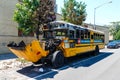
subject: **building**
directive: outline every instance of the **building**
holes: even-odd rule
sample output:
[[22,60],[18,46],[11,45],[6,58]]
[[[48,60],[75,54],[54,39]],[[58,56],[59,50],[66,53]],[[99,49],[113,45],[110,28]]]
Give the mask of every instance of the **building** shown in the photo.
[[14,14],[15,5],[17,2],[17,0],[11,0],[13,1],[7,0],[1,0],[0,5],[0,13],[1,11],[0,18],[0,28],[1,32],[0,30],[0,36],[9,36],[7,35],[12,36],[17,36],[18,31],[17,30],[17,26],[16,28],[17,24],[13,21],[12,15]]
[[[0,54],[3,53],[10,53],[9,49],[7,48],[7,44],[12,41],[15,41],[16,43],[21,41],[22,40],[26,41],[26,43],[28,43],[32,40],[37,38],[34,37],[18,37],[18,31],[17,26],[18,26],[16,22],[13,21],[13,17],[14,11],[16,7],[16,5],[15,7],[16,3],[19,3],[17,2],[21,0],[1,0],[0,3],[0,13],[1,11],[0,16]],[[55,4],[54,11],[58,12],[57,11],[57,9],[56,0],[53,0]]]
[[61,14],[57,13],[56,14],[56,20],[62,20],[62,18]]

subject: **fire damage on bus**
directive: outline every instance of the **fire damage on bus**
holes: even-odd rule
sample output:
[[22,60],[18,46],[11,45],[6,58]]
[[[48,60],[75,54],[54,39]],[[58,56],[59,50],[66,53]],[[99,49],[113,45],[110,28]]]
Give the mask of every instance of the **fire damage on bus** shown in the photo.
[[87,52],[94,51],[97,53],[100,51],[98,50],[104,48],[104,33],[96,30],[86,28],[76,25],[62,21],[54,21],[49,24],[50,27],[46,26],[43,27],[43,36],[41,40],[34,40],[30,42],[32,43],[26,44],[23,42],[25,41],[21,41],[21,42],[17,44],[13,42],[9,44],[8,43],[8,47],[17,57],[21,58],[25,58],[24,59],[32,62],[36,64],[46,64],[46,63],[51,65],[55,68],[57,68],[63,65],[64,65],[65,59],[69,57],[75,56],[79,54],[82,54]]

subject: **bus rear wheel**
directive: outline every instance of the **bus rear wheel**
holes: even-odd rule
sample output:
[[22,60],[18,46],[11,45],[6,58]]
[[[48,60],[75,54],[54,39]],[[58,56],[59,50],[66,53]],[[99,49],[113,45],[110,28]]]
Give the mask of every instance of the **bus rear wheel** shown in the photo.
[[51,63],[52,61],[52,67],[54,68],[58,68],[64,65],[64,56],[62,52],[60,51],[55,51],[52,56]]
[[100,46],[96,45],[95,50],[95,55],[99,54],[99,47]]

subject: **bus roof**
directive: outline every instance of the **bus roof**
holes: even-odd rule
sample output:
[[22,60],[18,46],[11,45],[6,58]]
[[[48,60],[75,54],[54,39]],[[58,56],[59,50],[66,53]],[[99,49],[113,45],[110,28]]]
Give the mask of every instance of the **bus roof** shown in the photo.
[[66,24],[70,25],[75,26],[78,28],[87,29],[95,32],[98,33],[104,34],[104,32],[97,30],[89,28],[84,27],[79,25],[77,25],[64,21],[52,21],[54,22],[49,22],[52,23],[62,24]]

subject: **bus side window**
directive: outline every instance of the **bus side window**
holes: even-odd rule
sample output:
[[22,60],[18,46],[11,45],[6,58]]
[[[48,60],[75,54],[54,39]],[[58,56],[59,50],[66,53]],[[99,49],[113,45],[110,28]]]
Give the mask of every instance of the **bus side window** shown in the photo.
[[93,35],[91,35],[91,39],[94,39]]
[[82,29],[81,32],[81,39],[84,39],[84,33]]
[[64,24],[61,24],[61,27],[64,27]]
[[104,40],[105,36],[104,35],[100,35],[102,36],[102,40],[103,44],[105,41]]
[[98,34],[96,32],[96,41],[98,38]]
[[93,37],[95,41],[97,39],[97,35],[98,34],[94,33],[94,37]]
[[91,38],[90,37],[90,33],[87,29],[84,34],[84,38],[87,39]]
[[70,31],[70,38],[74,38],[74,31]]
[[88,37],[88,33],[85,29],[84,34],[84,39],[87,39]]
[[93,35],[93,39],[95,40],[95,32]]
[[88,32],[88,39],[90,39],[90,32]]
[[98,34],[98,38],[100,41],[100,34]]
[[80,38],[80,34],[79,30],[76,30],[76,38]]
[[99,38],[99,34],[97,32],[97,41]]
[[68,29],[69,27],[69,25],[67,24]]

